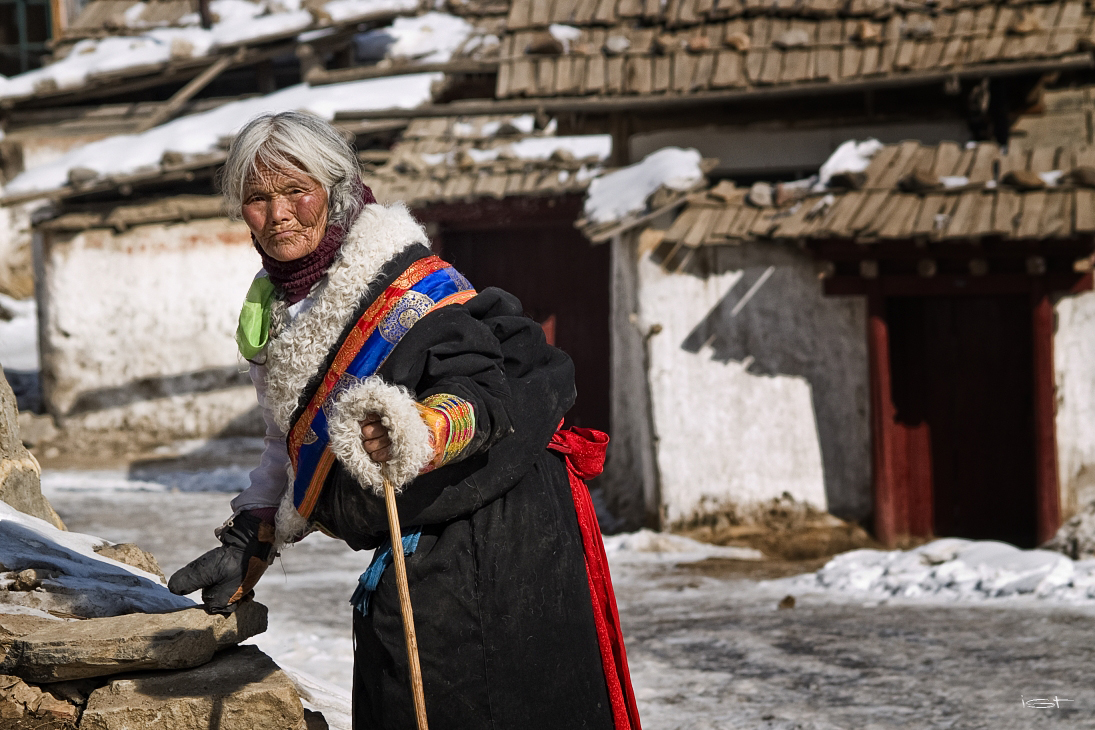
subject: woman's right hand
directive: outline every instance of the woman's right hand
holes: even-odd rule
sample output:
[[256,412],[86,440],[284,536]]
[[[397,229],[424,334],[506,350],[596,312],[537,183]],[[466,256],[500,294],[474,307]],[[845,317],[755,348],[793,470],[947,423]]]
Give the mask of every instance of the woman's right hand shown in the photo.
[[168,583],[169,590],[178,595],[186,595],[200,589],[205,609],[211,613],[232,613],[241,599],[249,595],[273,558],[274,527],[248,512],[244,512],[237,515],[218,531],[222,545],[204,554],[174,573]]
[[365,419],[360,421],[363,445],[370,458],[376,463],[380,464],[388,461],[392,458],[391,449],[391,443],[388,430],[383,424],[381,415],[373,413],[366,415]]

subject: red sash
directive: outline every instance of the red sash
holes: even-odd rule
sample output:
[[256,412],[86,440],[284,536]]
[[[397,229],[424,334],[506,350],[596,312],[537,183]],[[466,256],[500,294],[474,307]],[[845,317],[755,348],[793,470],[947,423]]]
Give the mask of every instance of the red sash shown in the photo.
[[602,473],[608,440],[607,434],[592,429],[573,428],[566,430],[557,430],[547,448],[564,454],[583,544],[587,574],[604,673],[616,730],[641,730],[638,712],[627,661],[623,637],[607,559],[594,507],[585,481]]

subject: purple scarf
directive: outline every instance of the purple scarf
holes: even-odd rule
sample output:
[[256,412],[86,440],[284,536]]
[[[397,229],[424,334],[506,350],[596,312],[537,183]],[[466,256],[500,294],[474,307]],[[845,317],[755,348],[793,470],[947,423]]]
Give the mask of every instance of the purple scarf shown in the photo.
[[368,186],[361,184],[357,192],[359,204],[345,224],[330,225],[316,249],[302,257],[291,261],[279,261],[267,255],[252,234],[252,241],[262,260],[263,266],[271,281],[284,295],[287,302],[293,304],[305,298],[316,283],[325,275],[340,251],[347,232],[355,222],[365,206],[377,202],[372,192]]

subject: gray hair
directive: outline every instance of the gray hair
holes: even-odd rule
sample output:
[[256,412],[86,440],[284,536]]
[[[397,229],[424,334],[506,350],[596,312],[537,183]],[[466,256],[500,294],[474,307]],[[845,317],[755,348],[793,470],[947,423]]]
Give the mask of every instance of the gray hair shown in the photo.
[[322,185],[328,196],[328,224],[344,224],[350,221],[362,207],[359,192],[361,185],[360,168],[354,151],[333,126],[319,117],[304,112],[289,111],[273,114],[263,114],[249,121],[236,136],[230,147],[226,161],[220,174],[220,185],[228,215],[237,220],[241,217],[244,191],[248,180],[261,165],[273,169],[294,169],[309,175]]

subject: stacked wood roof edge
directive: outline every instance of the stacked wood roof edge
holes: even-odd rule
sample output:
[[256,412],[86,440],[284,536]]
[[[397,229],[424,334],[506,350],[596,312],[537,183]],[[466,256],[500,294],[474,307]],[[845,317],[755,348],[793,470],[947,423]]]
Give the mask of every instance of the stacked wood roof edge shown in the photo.
[[[1095,187],[1067,181],[1034,189],[1008,184],[1009,172],[1020,170],[1037,174],[1086,168],[1095,174],[1095,149],[1052,148],[1015,149],[1004,152],[995,144],[983,143],[963,148],[953,143],[928,146],[909,142],[886,146],[872,158],[862,189],[817,191],[782,207],[758,207],[748,200],[749,190],[726,183],[694,195],[664,234],[664,241],[690,247],[706,245],[736,245],[747,241],[844,239],[866,244],[888,240],[925,241],[1038,240],[1095,236]],[[941,184],[916,192],[907,192],[898,184],[916,169],[932,177],[950,177],[955,186],[948,188]]]
[[[703,8],[704,0],[671,0],[660,15],[628,15],[619,9],[650,6],[628,0],[593,2],[596,8],[616,7],[599,23],[580,14],[591,3],[566,0],[531,4],[533,14],[522,22],[519,11],[524,0],[516,0],[509,18],[510,32],[503,41],[497,94],[499,98],[602,94],[670,94],[712,90],[842,81],[1044,59],[1060,59],[1092,49],[1094,11],[1080,0],[1022,3],[974,2],[934,3],[803,0],[797,3],[733,4],[727,9],[707,1],[705,13],[692,13],[687,23],[679,19],[683,7]],[[562,53],[536,53],[536,40],[548,22],[568,23],[580,26],[578,39],[567,43]]]
[[[600,157],[578,158],[560,149],[543,159],[522,159],[507,153],[506,145],[529,138],[552,139],[550,131],[541,130],[525,133],[513,127],[513,116],[479,116],[473,117],[429,118],[412,121],[395,147],[388,163],[364,177],[381,201],[401,200],[412,206],[468,201],[476,199],[582,194],[603,161]],[[497,151],[497,155],[488,154],[477,160],[474,152]]]

